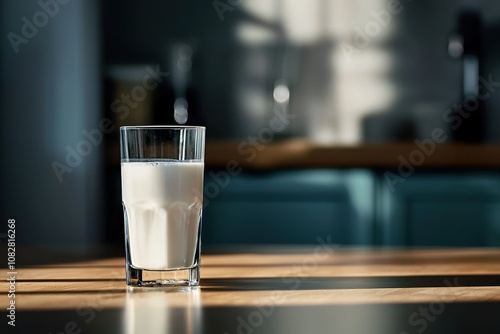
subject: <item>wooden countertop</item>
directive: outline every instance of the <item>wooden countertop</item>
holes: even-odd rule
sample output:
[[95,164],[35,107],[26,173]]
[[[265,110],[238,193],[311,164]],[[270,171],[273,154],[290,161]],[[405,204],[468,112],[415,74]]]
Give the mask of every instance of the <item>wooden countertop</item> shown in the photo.
[[[374,144],[366,144],[347,146],[318,145],[304,140],[295,139],[291,140],[274,141],[268,144],[252,144],[247,141],[207,141],[206,146],[206,166],[216,168],[227,168],[230,161],[246,169],[262,170],[304,168],[370,168],[397,169],[403,161],[408,161],[418,169],[432,168],[437,169],[458,169],[463,168],[472,169],[500,169],[500,145],[490,144],[437,144],[435,148],[425,152],[417,145],[413,143]],[[119,144],[113,144],[106,153],[106,163],[110,166],[119,167]]]
[[208,142],[206,146],[206,165],[210,167],[226,167],[228,161],[235,161],[244,168],[257,169],[304,168],[398,168],[402,160],[410,161],[419,168],[480,168],[491,169],[500,167],[500,145],[488,144],[437,144],[433,150],[429,145],[425,153],[420,147],[413,143],[403,144],[368,144],[352,146],[322,146],[302,140],[275,141],[266,145],[260,144],[251,144],[247,141],[235,142]]
[[[81,333],[325,333],[337,327],[339,333],[416,333],[425,326],[427,333],[500,333],[500,249],[402,250],[322,248],[313,248],[290,250],[275,248],[271,251],[234,251],[229,254],[202,255],[201,287],[197,289],[165,290],[154,288],[127,288],[124,279],[124,258],[117,258],[16,268],[16,329],[18,333],[65,333],[81,329]],[[2,269],[0,276],[2,326],[6,325],[7,289],[7,269]],[[16,333],[8,325],[2,333]]]

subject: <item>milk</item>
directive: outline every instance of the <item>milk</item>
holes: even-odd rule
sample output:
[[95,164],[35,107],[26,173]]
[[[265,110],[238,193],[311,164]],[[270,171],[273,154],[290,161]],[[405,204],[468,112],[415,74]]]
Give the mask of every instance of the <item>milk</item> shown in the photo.
[[197,250],[202,206],[203,180],[203,162],[184,162],[161,160],[152,162],[125,162],[121,164],[122,186],[122,197],[126,218],[126,225],[128,241],[128,254],[131,265],[137,269],[156,270],[163,270],[193,267]]

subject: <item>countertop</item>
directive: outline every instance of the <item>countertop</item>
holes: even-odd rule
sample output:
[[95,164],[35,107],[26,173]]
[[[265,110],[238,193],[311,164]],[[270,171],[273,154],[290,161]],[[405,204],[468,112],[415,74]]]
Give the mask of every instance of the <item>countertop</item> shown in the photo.
[[[359,168],[390,169],[405,168],[409,165],[421,169],[483,169],[492,170],[500,168],[500,145],[494,144],[439,144],[428,142],[423,144],[409,143],[366,144],[352,145],[322,145],[299,139],[290,139],[286,140],[276,140],[269,143],[265,143],[246,140],[236,141],[207,141],[206,145],[205,164],[208,168],[242,168],[250,170],[268,170],[318,168]],[[110,166],[118,167],[120,159],[119,145],[115,144],[110,147],[106,154],[106,163]]]
[[299,168],[394,168],[410,165],[417,168],[435,168],[439,169],[462,168],[470,168],[493,169],[500,168],[500,145],[490,144],[438,144],[431,142],[420,143],[368,144],[348,146],[320,145],[303,140],[293,140],[277,141],[266,144],[245,140],[237,142],[207,142],[206,147],[206,166],[211,167],[217,167],[228,168],[228,162],[249,169],[276,169]]
[[115,257],[96,260],[26,266],[15,270],[16,328],[7,325],[6,308],[9,302],[7,295],[9,274],[6,268],[2,268],[0,288],[1,321],[2,333],[249,333],[453,333],[500,333],[500,249],[378,249],[344,248],[324,243],[313,247],[237,249],[202,256],[201,286],[197,288],[169,289],[147,288],[128,288],[125,284],[124,257]]

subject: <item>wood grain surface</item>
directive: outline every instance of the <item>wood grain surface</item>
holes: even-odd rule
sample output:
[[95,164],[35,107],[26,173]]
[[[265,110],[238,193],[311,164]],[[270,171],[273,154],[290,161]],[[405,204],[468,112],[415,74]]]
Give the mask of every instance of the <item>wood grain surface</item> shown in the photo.
[[[298,254],[279,253],[244,253],[203,255],[202,260],[201,286],[195,294],[196,298],[182,291],[145,288],[127,288],[124,279],[124,258],[117,258],[26,267],[17,269],[16,293],[19,310],[75,309],[87,305],[103,308],[123,308],[132,297],[135,303],[148,303],[149,298],[156,294],[168,294],[167,304],[182,307],[194,302],[204,306],[300,305],[324,305],[366,303],[402,303],[415,302],[424,303],[437,302],[500,301],[500,249],[407,250],[364,250],[322,249],[318,247]],[[0,275],[0,305],[7,305],[6,269]]]

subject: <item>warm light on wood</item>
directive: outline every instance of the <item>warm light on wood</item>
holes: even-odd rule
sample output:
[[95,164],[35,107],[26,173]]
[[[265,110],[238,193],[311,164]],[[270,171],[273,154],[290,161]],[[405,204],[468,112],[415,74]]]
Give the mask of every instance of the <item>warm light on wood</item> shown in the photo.
[[[500,249],[414,250],[384,250],[336,249],[332,253],[302,249],[300,253],[283,252],[206,255],[202,257],[202,279],[199,302],[201,306],[251,306],[256,304],[269,305],[327,305],[363,303],[454,302],[477,301],[500,301]],[[126,287],[124,278],[124,258],[112,258],[103,260],[38,266],[18,269],[17,282],[17,298],[19,310],[58,309],[73,309],[85,305],[107,308],[123,308],[130,293]],[[169,305],[186,306],[186,295],[177,291],[167,295]],[[0,274],[0,303],[5,304],[7,300],[6,294],[5,271]],[[149,291],[145,288],[137,291]]]

